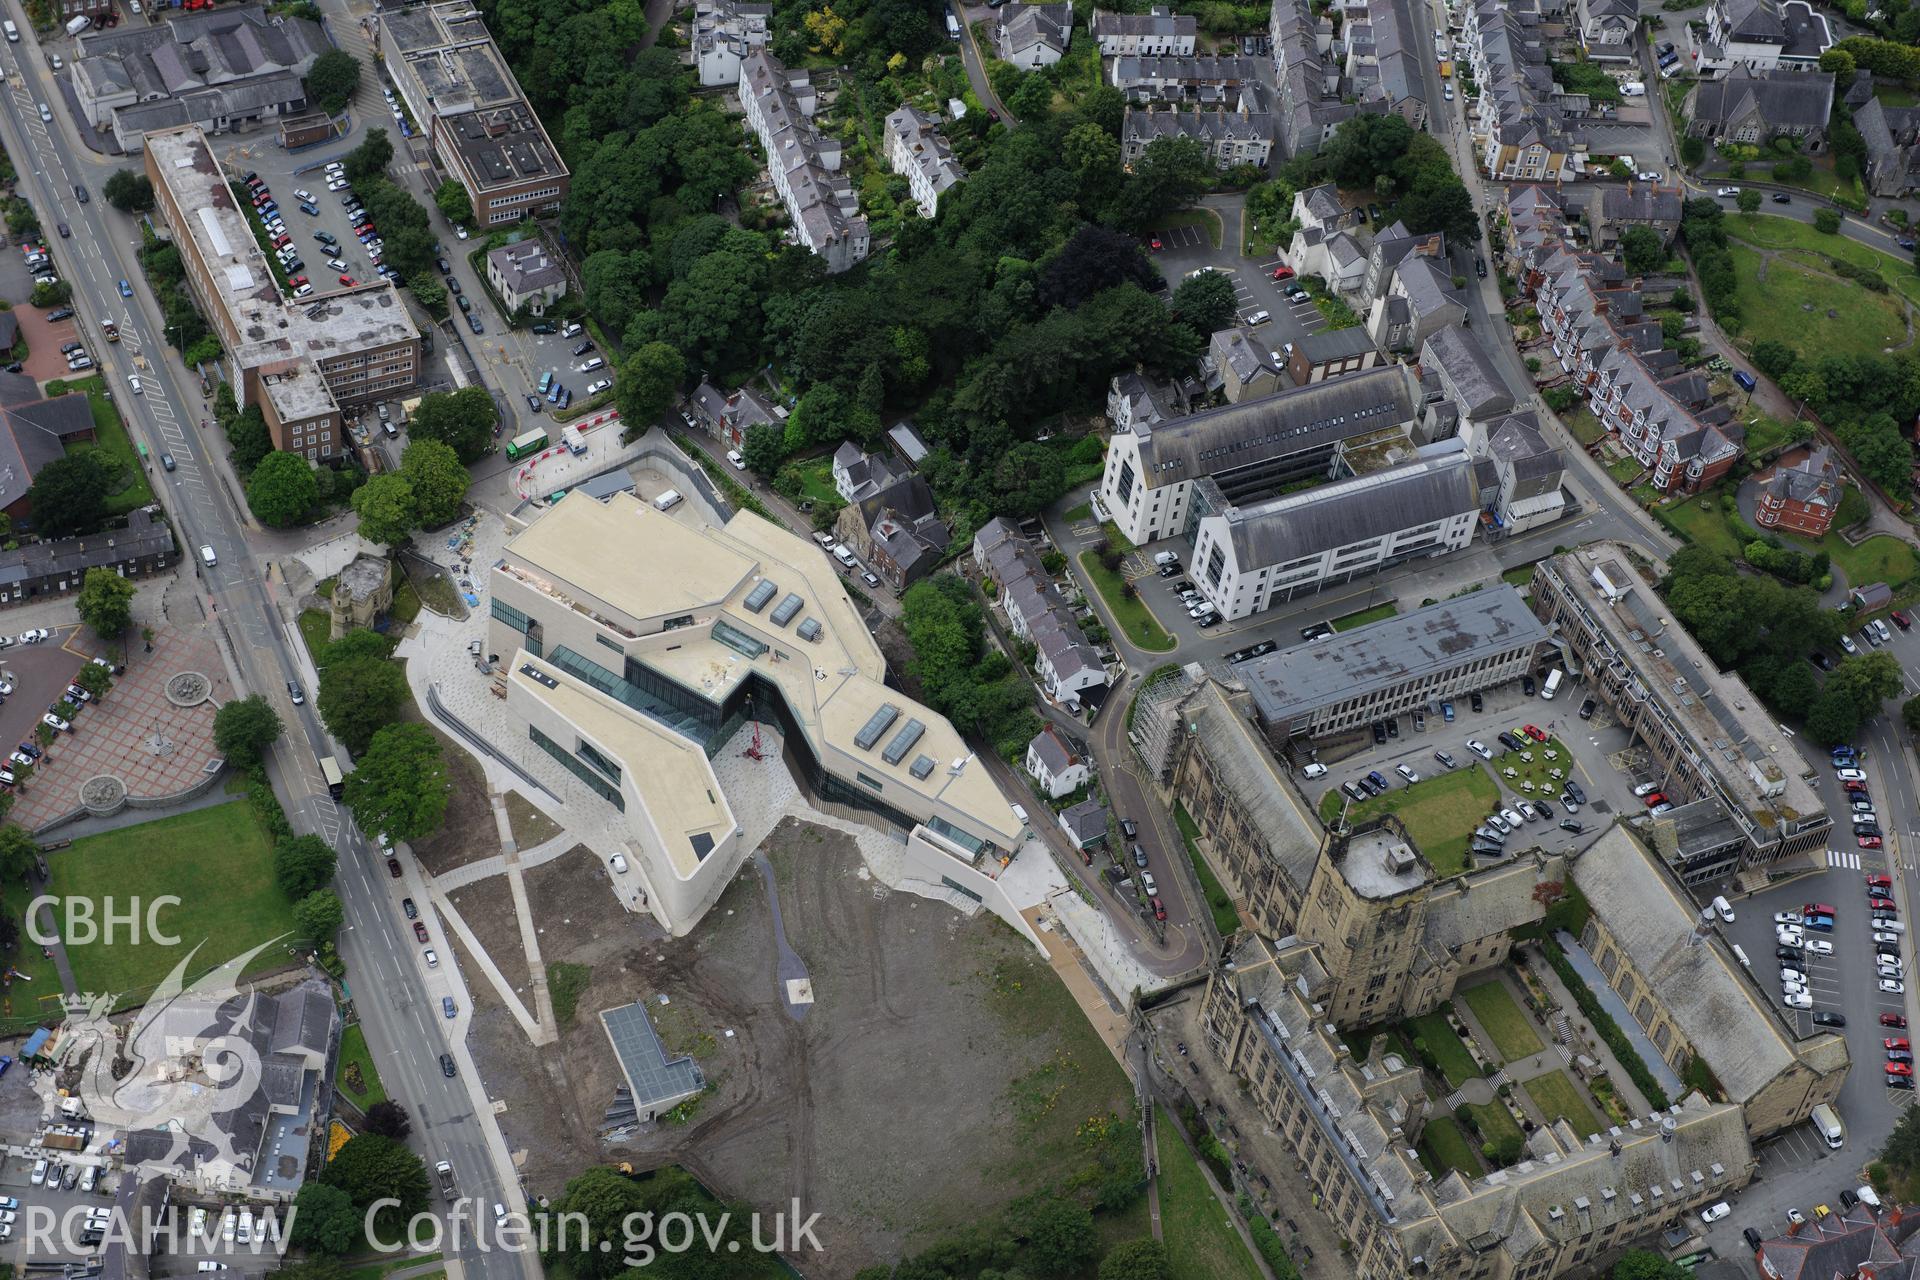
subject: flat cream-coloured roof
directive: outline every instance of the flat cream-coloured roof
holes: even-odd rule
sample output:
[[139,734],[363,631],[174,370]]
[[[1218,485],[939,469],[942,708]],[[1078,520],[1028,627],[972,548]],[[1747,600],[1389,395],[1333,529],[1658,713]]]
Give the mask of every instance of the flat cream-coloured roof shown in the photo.
[[[624,641],[623,652],[719,704],[751,670],[777,684],[826,767],[855,786],[861,773],[961,815],[1004,850],[1017,846],[1022,830],[1004,793],[949,720],[885,684],[886,663],[827,554],[811,542],[751,513],[737,513],[724,528],[687,523],[623,492],[604,503],[578,496],[566,498],[508,544],[504,571],[528,582],[515,560],[544,580],[533,585],[582,609],[575,592],[597,597],[599,604],[582,610],[605,621],[607,608],[636,620],[692,612],[695,624]],[[855,745],[856,734],[887,703],[900,709],[896,721],[870,749]],[[753,658],[713,638],[713,624],[721,621],[770,647]],[[924,731],[898,763],[888,765],[881,753],[910,719],[919,721]],[[763,580],[776,584],[772,598],[756,613],[743,600]],[[783,625],[770,617],[789,593],[801,597],[801,608]],[[935,762],[926,778],[914,778],[911,766],[923,755]],[[799,629],[810,618],[820,627],[817,640],[802,639]]]
[[565,583],[636,620],[691,611],[723,601],[754,569],[754,560],[719,538],[710,526],[693,527],[623,492],[604,504],[577,494],[562,501],[508,542],[507,557],[539,570],[554,583]]
[[[674,872],[684,880],[693,876],[702,861],[695,848],[696,838],[705,836],[710,850],[737,826],[707,759],[697,744],[566,678],[561,671],[523,653],[516,655],[510,677],[518,691],[541,701],[572,724],[599,749],[614,757],[624,768],[627,780],[644,800],[646,815],[660,836]],[[528,664],[554,678],[551,686],[529,676],[524,669]]]

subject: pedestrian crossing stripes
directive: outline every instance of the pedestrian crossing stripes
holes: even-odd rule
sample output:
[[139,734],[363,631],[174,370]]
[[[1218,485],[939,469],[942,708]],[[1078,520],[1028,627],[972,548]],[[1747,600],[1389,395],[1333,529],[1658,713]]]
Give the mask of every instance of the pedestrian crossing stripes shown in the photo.
[[1827,853],[1829,865],[1834,867],[1857,870],[1861,868],[1861,858],[1857,852],[1849,852],[1829,849]]

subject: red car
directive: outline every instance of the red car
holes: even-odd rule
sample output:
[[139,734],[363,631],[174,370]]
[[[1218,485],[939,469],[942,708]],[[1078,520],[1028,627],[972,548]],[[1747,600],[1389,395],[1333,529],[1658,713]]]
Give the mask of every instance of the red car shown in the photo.
[[1643,798],[1644,804],[1649,808],[1668,802],[1663,792],[1656,791]]
[[412,925],[413,931],[417,940],[422,943],[426,943],[430,940],[427,929],[423,922],[415,920]]
[[1892,620],[1902,631],[1911,629],[1912,623],[1910,617],[1901,610],[1894,610],[1889,613]]
[[1883,845],[1882,837],[1877,836],[1858,836],[1857,841],[1857,847],[1864,849],[1880,849]]
[[352,276],[345,274],[341,274],[338,278],[339,283],[344,286],[353,286],[356,282]]
[[305,275],[297,275],[290,278],[289,283],[291,286],[296,287],[310,283],[309,278]]
[[387,860],[387,866],[391,877],[396,878],[400,878],[403,872],[397,858],[389,857]]
[[1884,1039],[1884,1048],[1890,1050],[1907,1050],[1911,1048],[1910,1041],[1904,1037],[1889,1037]]
[[1167,917],[1166,911],[1161,899],[1156,896],[1150,900],[1153,910],[1156,921],[1165,921]]
[[1851,793],[1863,793],[1867,791],[1867,784],[1861,781],[1849,781],[1844,784],[1845,789]]
[[1294,277],[1295,273],[1294,269],[1285,265],[1277,266],[1272,274],[1272,280],[1279,281],[1289,279]]
[[1163,247],[1162,242],[1159,237],[1155,236],[1150,238],[1149,244],[1151,251],[1156,252],[1161,251]]
[[1884,1067],[1886,1074],[1890,1076],[1913,1076],[1913,1069],[1911,1064],[1902,1062],[1888,1062]]
[[1871,887],[1890,887],[1892,883],[1891,878],[1883,874],[1871,874],[1866,877],[1866,883]]
[[1904,1030],[1907,1026],[1907,1020],[1904,1015],[1896,1013],[1883,1013],[1879,1019],[1881,1025]]
[[1548,741],[1548,735],[1538,727],[1531,724],[1523,725],[1523,733],[1537,742],[1544,742]]

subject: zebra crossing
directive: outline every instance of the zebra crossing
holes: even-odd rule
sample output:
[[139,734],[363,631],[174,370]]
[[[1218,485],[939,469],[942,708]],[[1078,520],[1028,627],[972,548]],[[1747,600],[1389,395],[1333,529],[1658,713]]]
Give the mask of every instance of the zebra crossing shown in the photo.
[[1829,849],[1827,853],[1828,863],[1830,867],[1854,870],[1859,870],[1862,866],[1860,853]]

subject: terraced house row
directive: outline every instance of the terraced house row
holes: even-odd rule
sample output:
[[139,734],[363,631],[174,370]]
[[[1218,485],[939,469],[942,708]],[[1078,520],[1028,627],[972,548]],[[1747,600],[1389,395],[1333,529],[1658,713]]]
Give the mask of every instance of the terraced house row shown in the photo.
[[1616,259],[1578,248],[1569,233],[1560,196],[1544,187],[1526,186],[1508,191],[1509,251],[1516,263],[1520,294],[1534,301],[1557,358],[1599,419],[1649,472],[1652,485],[1665,492],[1692,493],[1715,484],[1744,452],[1745,429],[1728,406],[1715,400],[1706,375],[1686,367],[1676,353],[1666,349],[1659,322],[1646,313],[1639,283]]

